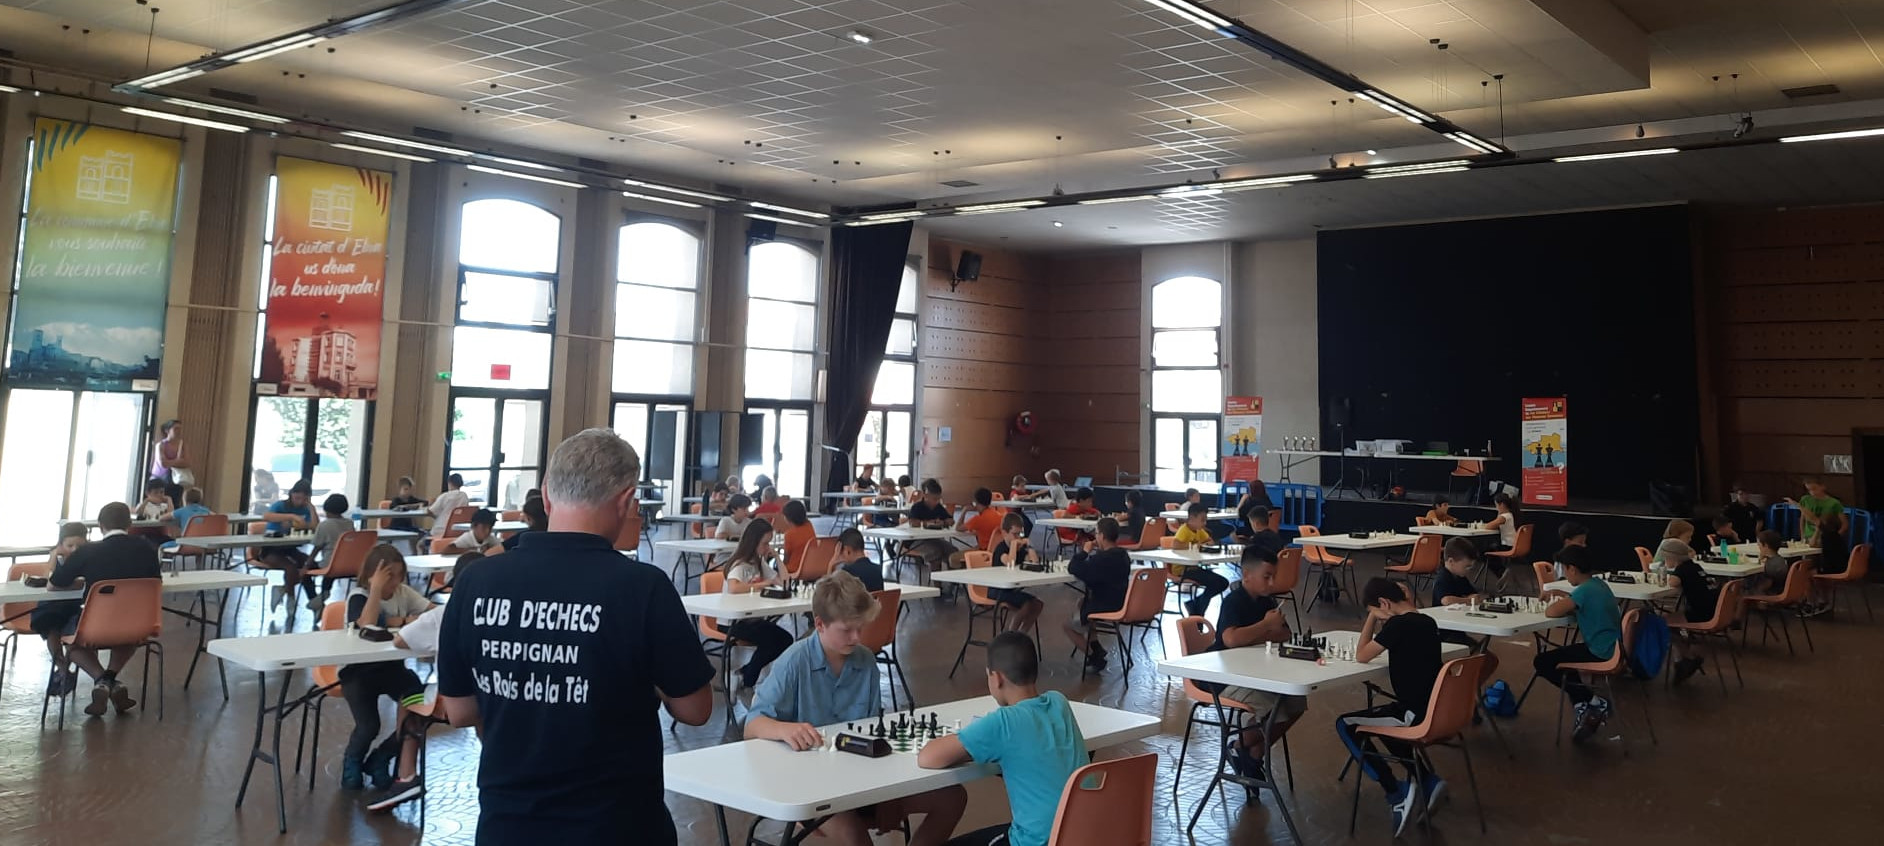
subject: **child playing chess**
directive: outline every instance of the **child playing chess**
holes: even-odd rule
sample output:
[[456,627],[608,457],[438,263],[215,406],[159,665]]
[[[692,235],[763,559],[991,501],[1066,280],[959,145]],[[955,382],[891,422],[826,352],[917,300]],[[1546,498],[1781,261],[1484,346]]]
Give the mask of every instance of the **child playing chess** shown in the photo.
[[1122,608],[1131,578],[1131,563],[1127,552],[1117,546],[1121,531],[1119,523],[1110,516],[1097,521],[1095,529],[1097,537],[1073,556],[1068,571],[1085,585],[1086,594],[1080,605],[1077,619],[1063,623],[1063,629],[1078,651],[1085,653],[1087,668],[1095,672],[1102,672],[1107,662],[1106,651],[1096,638],[1088,636],[1089,614],[1116,611]]
[[1426,773],[1421,791],[1414,790],[1413,748],[1400,741],[1381,739],[1388,753],[1401,762],[1408,772],[1408,781],[1397,780],[1387,762],[1375,749],[1376,736],[1355,734],[1356,726],[1412,726],[1423,720],[1442,663],[1440,633],[1435,619],[1419,612],[1405,586],[1379,577],[1371,579],[1362,591],[1367,613],[1353,660],[1364,664],[1387,652],[1394,701],[1342,715],[1336,719],[1337,733],[1364,773],[1382,786],[1389,803],[1394,834],[1397,838],[1412,817],[1416,797],[1424,792],[1429,810],[1437,804],[1446,784],[1434,773]]
[[[863,631],[881,608],[857,578],[840,570],[818,581],[812,600],[815,635],[792,643],[778,659],[773,670],[756,692],[744,729],[744,738],[777,740],[800,752],[819,748],[827,742],[818,727],[864,720],[880,713],[879,676],[874,654],[860,642]],[[869,846],[871,829],[890,831],[899,829],[909,814],[924,814],[924,819],[908,842],[913,846],[935,846],[946,842],[966,807],[966,791],[957,785],[832,815],[817,829],[840,846]]]
[[[1476,548],[1466,538],[1454,537],[1446,542],[1442,553],[1443,567],[1436,573],[1433,585],[1432,602],[1433,606],[1467,605],[1480,598],[1478,589],[1469,578],[1470,567],[1478,556]],[[1447,630],[1440,633],[1440,639],[1445,642],[1459,643],[1477,651],[1478,642],[1463,632]]]
[[981,829],[950,841],[951,846],[1046,846],[1051,835],[1061,796],[1072,774],[1088,762],[1086,743],[1067,699],[1058,691],[1041,692],[1038,687],[1038,656],[1032,640],[1020,632],[1005,632],[995,637],[987,649],[987,691],[1002,707],[964,726],[955,734],[938,737],[919,750],[918,765],[926,769],[941,769],[971,762],[1000,764],[1013,822]]
[[1552,618],[1575,616],[1583,641],[1540,653],[1533,659],[1536,675],[1561,688],[1575,704],[1576,717],[1572,740],[1578,744],[1586,740],[1604,723],[1611,712],[1610,703],[1581,682],[1576,672],[1558,669],[1564,663],[1595,663],[1609,660],[1620,641],[1620,610],[1613,593],[1604,581],[1593,578],[1595,571],[1586,548],[1572,547],[1559,551],[1558,560],[1565,568],[1565,577],[1573,587],[1572,591],[1547,591],[1543,597],[1551,602],[1543,613]]
[[[1000,537],[992,551],[992,565],[1018,568],[1028,564],[1039,565],[1042,559],[1038,551],[1029,544],[1025,523],[1019,514],[1009,513],[1002,520]],[[1008,630],[1019,631],[1034,626],[1045,604],[1021,588],[991,588],[986,592],[989,597],[1008,606]]]
[[[384,790],[369,806],[381,811],[424,794],[423,778],[417,771],[418,742],[428,720],[407,710],[425,701],[425,684],[403,662],[385,661],[342,666],[338,672],[342,693],[356,723],[343,755],[342,789],[362,789],[364,776]],[[348,624],[386,628],[401,627],[423,615],[433,605],[408,585],[405,558],[389,544],[380,544],[369,551],[346,601],[345,618]],[[380,728],[379,697],[391,698],[397,706],[398,728],[380,745],[372,747]]]
[[[1204,567],[1179,564],[1171,564],[1168,568],[1173,580],[1192,583],[1198,586],[1200,592],[1184,605],[1189,616],[1204,616],[1213,600],[1229,588],[1228,580]],[[1194,502],[1188,506],[1186,523],[1177,530],[1174,540],[1175,549],[1186,550],[1216,542],[1207,529],[1209,507],[1201,502]],[[1270,561],[1276,558],[1272,550]]]
[[[1217,625],[1217,638],[1209,651],[1258,646],[1265,643],[1281,643],[1289,640],[1292,633],[1271,591],[1278,557],[1266,547],[1250,546],[1244,549],[1241,560],[1242,578],[1236,586],[1225,593]],[[1242,703],[1255,715],[1274,714],[1268,736],[1264,738],[1260,719],[1236,734],[1237,747],[1231,761],[1233,768],[1246,777],[1262,777],[1265,771],[1263,759],[1268,748],[1281,739],[1306,710],[1306,698],[1298,695],[1281,695],[1254,689],[1200,682],[1199,688],[1216,692],[1221,699]]]
[[[1658,551],[1665,563],[1670,565],[1680,592],[1683,620],[1689,624],[1705,624],[1713,618],[1719,593],[1711,589],[1704,570],[1694,559],[1694,551],[1687,544],[1675,539],[1666,539],[1660,545]],[[1673,648],[1675,660],[1671,682],[1679,686],[1703,667],[1703,658],[1683,631],[1682,636],[1673,639]]]
[[[778,576],[766,558],[770,551],[774,527],[768,520],[756,519],[747,523],[736,549],[728,559],[720,565],[724,572],[723,594],[747,594],[778,583]],[[724,631],[729,638],[754,646],[754,654],[739,672],[739,680],[747,690],[755,689],[761,671],[781,655],[792,642],[791,634],[768,618],[746,618],[729,622]]]

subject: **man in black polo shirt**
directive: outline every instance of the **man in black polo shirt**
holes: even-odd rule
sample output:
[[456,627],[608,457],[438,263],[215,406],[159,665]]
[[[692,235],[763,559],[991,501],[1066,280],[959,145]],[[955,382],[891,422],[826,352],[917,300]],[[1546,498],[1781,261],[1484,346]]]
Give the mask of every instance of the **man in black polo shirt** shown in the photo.
[[551,457],[542,492],[549,530],[527,533],[514,551],[482,561],[459,576],[441,628],[438,659],[439,695],[454,726],[482,726],[478,844],[675,844],[678,836],[663,799],[662,740],[656,705],[663,705],[677,721],[700,726],[712,715],[712,671],[676,591],[660,571],[616,552],[612,542],[635,513],[639,457],[612,429],[588,429],[562,442]]
[[[52,588],[70,588],[81,582],[86,586],[117,579],[161,578],[161,568],[156,547],[146,539],[127,534],[132,524],[131,511],[125,503],[113,502],[100,509],[98,521],[103,537],[99,541],[79,547],[54,569],[49,578]],[[68,650],[69,659],[95,680],[90,703],[84,710],[89,716],[103,716],[107,699],[120,715],[136,705],[117,676],[136,653],[136,648],[111,649],[108,664],[101,664],[97,650],[74,646]],[[75,616],[64,633],[70,634],[76,631]]]

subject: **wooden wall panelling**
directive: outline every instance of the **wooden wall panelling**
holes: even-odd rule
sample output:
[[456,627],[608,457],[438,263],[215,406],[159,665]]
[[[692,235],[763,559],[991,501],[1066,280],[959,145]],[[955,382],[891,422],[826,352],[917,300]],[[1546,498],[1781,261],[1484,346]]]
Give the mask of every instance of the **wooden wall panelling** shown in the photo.
[[1884,319],[1884,281],[1794,284],[1728,287],[1720,292],[1724,309],[1720,315],[1727,324],[1819,321],[1832,319],[1867,320]]
[[1725,357],[1734,360],[1775,359],[1856,359],[1884,357],[1884,335],[1876,324],[1862,321],[1834,322],[1778,322],[1737,325],[1722,333]]
[[1847,435],[1855,428],[1875,425],[1884,418],[1884,399],[1830,398],[1793,399],[1787,398],[1742,397],[1731,400],[1726,409],[1734,430],[1744,435],[1796,434],[1801,435]]
[[202,457],[219,455],[212,443],[244,441],[243,433],[215,431],[226,404],[247,401],[227,386],[231,380],[228,368],[236,318],[254,320],[252,315],[225,310],[239,305],[240,281],[248,274],[242,266],[244,221],[247,210],[243,189],[246,136],[213,132],[206,133],[188,304],[202,307],[188,309],[184,337],[168,341],[181,344],[185,364],[179,375],[177,417],[183,423],[186,449],[197,457],[195,471],[212,507],[233,509],[240,504],[240,488],[226,490],[228,479],[240,479],[241,469],[208,467]]

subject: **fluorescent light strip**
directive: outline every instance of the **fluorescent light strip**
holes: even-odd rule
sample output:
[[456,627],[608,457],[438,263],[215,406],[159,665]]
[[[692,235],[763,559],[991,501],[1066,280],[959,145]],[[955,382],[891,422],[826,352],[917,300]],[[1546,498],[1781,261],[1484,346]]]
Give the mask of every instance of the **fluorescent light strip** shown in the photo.
[[327,39],[323,37],[302,34],[271,44],[260,45],[221,57],[235,63],[245,63],[267,58],[299,48],[314,45]]
[[238,133],[245,133],[251,131],[248,127],[216,121],[166,113],[135,107],[123,107],[121,111],[130,114]]
[[427,163],[435,161],[434,159],[399,152],[383,150],[357,145],[334,142],[330,142],[330,146],[339,149],[410,161]]
[[1147,0],[1152,4],[1185,18],[1190,21],[1213,31],[1222,31],[1234,26],[1230,20],[1198,4],[1191,3],[1186,0]]
[[829,214],[813,211],[804,210],[757,201],[748,201],[751,207],[821,219],[829,219]]
[[1035,199],[970,205],[958,207],[956,213],[977,213],[995,211],[1001,211],[1025,208],[1044,205],[1046,201]]
[[1783,137],[1778,140],[1783,143],[1829,140],[1838,140],[1869,137],[1884,135],[1884,128],[1856,130],[1797,136]]
[[0,85],[0,93],[20,93],[22,89],[6,85]]
[[1002,207],[1004,208],[983,209],[971,211],[960,211],[956,212],[956,216],[968,216],[1005,213],[1023,210],[1028,207]]
[[476,157],[488,161],[507,165],[545,171],[563,173],[567,172],[565,169],[540,163],[484,154],[476,154]]
[[861,220],[851,221],[847,221],[844,225],[853,227],[870,226],[897,223],[914,220],[914,218],[900,218],[896,219]]
[[523,174],[474,164],[466,166],[469,170],[484,173],[538,182],[576,189],[582,189],[589,186],[574,182],[529,174]]
[[1370,174],[1381,174],[1405,172],[1412,172],[1444,168],[1464,167],[1470,163],[1466,160],[1460,159],[1442,161],[1375,167],[1365,170]]
[[812,228],[818,228],[820,224],[799,220],[795,220],[769,215],[754,213],[745,213],[746,217],[753,219]]
[[1293,175],[1235,180],[1210,184],[1214,187],[1224,190],[1243,190],[1262,187],[1278,187],[1292,183],[1315,180],[1319,177],[1312,174],[1297,174]]
[[1077,205],[1098,205],[1131,202],[1158,199],[1159,195],[1152,194],[1137,195],[1094,199],[1077,201]]
[[172,97],[163,97],[161,101],[177,106],[240,117],[258,121],[281,124],[290,122],[287,118],[211,103],[207,103]]
[[1206,185],[1198,185],[1196,186],[1179,186],[1161,191],[1158,199],[1166,199],[1211,196],[1222,194],[1222,188]]
[[1497,153],[1501,150],[1490,143],[1462,131],[1444,133],[1444,137],[1482,153]]
[[1351,92],[1356,96],[1366,101],[1373,103],[1384,110],[1417,124],[1423,124],[1434,121],[1433,117],[1377,91],[1369,90]]
[[1440,173],[1461,172],[1470,169],[1463,166],[1455,166],[1416,170],[1389,172],[1371,172],[1363,175],[1363,179],[1371,179],[1390,178]]
[[700,204],[668,198],[624,191],[620,193],[624,197],[646,201],[696,209],[703,208]]
[[872,221],[891,221],[924,216],[927,212],[923,210],[907,210],[903,211],[887,213],[869,214],[861,216],[861,220]]
[[205,70],[186,66],[162,71],[127,83],[122,87],[145,89],[160,87],[195,78],[204,74]]
[[622,179],[623,183],[631,186],[716,202],[730,202],[733,198],[686,189],[629,179]]
[[448,156],[474,157],[476,155],[471,151],[403,139],[395,137],[356,131],[344,131],[339,134],[349,137],[412,149],[422,150]]
[[1678,148],[1673,147],[1595,154],[1569,156],[1553,158],[1552,161],[1562,163],[1592,161],[1672,154],[1680,152]]

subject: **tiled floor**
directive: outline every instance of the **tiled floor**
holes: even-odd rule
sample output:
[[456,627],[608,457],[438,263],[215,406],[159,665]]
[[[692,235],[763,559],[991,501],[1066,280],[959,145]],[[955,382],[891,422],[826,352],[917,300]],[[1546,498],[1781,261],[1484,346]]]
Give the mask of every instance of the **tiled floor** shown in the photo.
[[[1552,746],[1553,690],[1543,687],[1522,716],[1503,723],[1516,757],[1505,758],[1482,728],[1472,736],[1489,833],[1480,835],[1457,754],[1438,753],[1457,798],[1439,812],[1430,841],[1453,843],[1554,844],[1610,843],[1697,844],[1876,842],[1880,802],[1867,764],[1884,757],[1884,735],[1876,703],[1884,700],[1884,627],[1858,617],[1815,624],[1816,651],[1789,658],[1783,646],[1754,647],[1742,660],[1747,688],[1726,695],[1705,675],[1674,691],[1655,683],[1650,704],[1660,740],[1604,738],[1583,749]],[[477,743],[469,731],[434,732],[426,803],[387,816],[364,813],[359,796],[338,790],[339,751],[351,722],[338,699],[326,709],[319,774],[310,793],[305,772],[287,785],[288,836],[276,835],[272,779],[260,774],[243,809],[232,808],[254,726],[254,678],[231,672],[231,700],[223,702],[211,664],[201,667],[189,692],[180,687],[195,633],[166,620],[168,710],[165,720],[141,709],[124,718],[87,719],[74,710],[64,730],[38,727],[45,658],[37,642],[23,641],[7,675],[0,716],[0,845],[121,843],[468,844],[475,820]],[[1141,660],[1128,685],[1118,669],[1083,683],[1056,626],[1071,610],[1070,591],[1054,589],[1046,595],[1047,685],[1087,701],[1165,715],[1164,734],[1108,754],[1157,751],[1163,775],[1155,806],[1154,843],[1185,843],[1182,827],[1204,786],[1212,756],[1209,729],[1200,729],[1174,801],[1169,778],[1188,710],[1181,692]],[[1336,782],[1343,759],[1330,725],[1334,714],[1362,706],[1359,689],[1335,689],[1313,695],[1308,717],[1292,735],[1296,785],[1287,800],[1308,843],[1344,842],[1352,783]],[[945,678],[960,641],[965,613],[959,605],[931,602],[914,607],[901,628],[906,671],[923,703],[984,693],[977,661],[951,681]],[[1290,841],[1270,796],[1251,806],[1239,796],[1211,801],[1195,831],[1195,842],[1249,844]],[[670,794],[683,843],[717,843],[711,808]],[[997,780],[972,784],[968,827],[999,821],[1007,812]],[[1356,842],[1387,842],[1386,815],[1376,788],[1363,788]],[[1499,674],[1519,687],[1528,677],[1529,639],[1495,644],[1505,663]],[[669,749],[693,748],[722,741],[718,719],[668,736]],[[1329,631],[1357,625],[1352,605],[1315,610],[1313,627]],[[1644,685],[1629,683],[1620,706],[1639,715]],[[253,633],[261,626],[252,596],[238,628]]]

